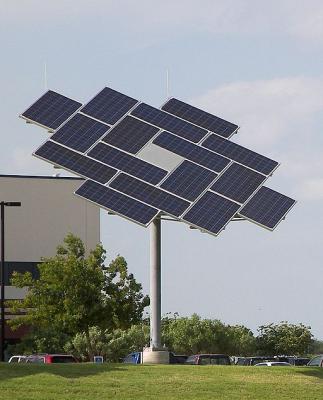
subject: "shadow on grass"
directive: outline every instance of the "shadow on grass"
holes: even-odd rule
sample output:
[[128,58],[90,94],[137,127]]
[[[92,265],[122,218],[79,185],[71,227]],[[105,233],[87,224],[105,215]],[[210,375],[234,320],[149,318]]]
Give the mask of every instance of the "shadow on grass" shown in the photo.
[[323,368],[317,367],[305,367],[298,370],[297,369],[297,373],[311,377],[314,377],[319,379],[323,379]]
[[21,378],[34,375],[42,374],[44,373],[59,376],[68,379],[76,379],[100,374],[106,372],[120,372],[126,369],[120,364],[96,364],[92,363],[50,364],[12,364],[0,363],[0,383],[4,381],[16,378]]

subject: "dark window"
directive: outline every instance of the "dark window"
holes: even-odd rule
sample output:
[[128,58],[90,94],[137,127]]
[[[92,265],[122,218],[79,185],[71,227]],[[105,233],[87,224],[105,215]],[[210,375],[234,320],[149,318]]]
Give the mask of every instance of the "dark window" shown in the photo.
[[200,357],[199,362],[200,365],[209,365],[210,363],[210,358],[208,357]]
[[230,362],[228,358],[226,357],[218,357],[216,358],[211,358],[211,365],[230,365]]
[[52,363],[67,363],[76,362],[74,358],[75,357],[69,356],[65,356],[61,355],[63,356],[52,356]]
[[32,274],[33,279],[38,279],[39,277],[39,271],[37,267],[38,263],[40,262],[5,262],[5,285],[11,285],[10,281],[13,273],[15,271],[20,273],[29,272]]

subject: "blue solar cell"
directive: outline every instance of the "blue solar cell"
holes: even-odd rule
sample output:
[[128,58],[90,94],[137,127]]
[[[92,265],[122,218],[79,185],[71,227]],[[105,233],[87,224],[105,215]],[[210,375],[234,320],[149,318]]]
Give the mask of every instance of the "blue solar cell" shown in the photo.
[[102,143],[98,143],[88,154],[89,156],[111,166],[145,181],[154,184],[158,183],[167,175],[167,171],[141,160],[133,156],[111,147]]
[[241,146],[228,140],[212,134],[203,141],[202,146],[220,154],[249,167],[264,174],[269,175],[278,166],[277,162],[266,157]]
[[73,149],[81,152],[85,152],[96,142],[104,135],[109,128],[108,126],[92,119],[81,114],[77,114],[69,120],[59,129],[52,135],[51,139],[57,142]]
[[112,89],[106,87],[81,109],[82,112],[106,123],[112,125],[114,124],[130,110],[138,101],[130,97],[116,91]]
[[227,158],[223,157],[197,145],[187,141],[172,134],[167,132],[163,132],[154,139],[153,143],[183,157],[195,162],[216,172],[220,172],[231,162]]
[[228,138],[232,136],[232,134],[236,132],[238,128],[238,126],[214,115],[197,108],[172,97],[161,109],[186,120],[211,131],[223,137]]
[[50,90],[42,96],[24,112],[21,116],[26,119],[41,125],[47,128],[53,129],[55,130],[83,105],[82,104],[51,90]]
[[95,161],[83,155],[77,153],[60,145],[50,141],[46,141],[34,154],[38,157],[47,160],[55,165],[59,166],[84,177],[92,179],[102,183],[106,183],[116,174],[117,170]]
[[267,187],[263,186],[248,202],[239,212],[240,215],[257,223],[269,229],[273,230],[293,206],[296,202],[296,201]]
[[174,216],[179,217],[190,205],[190,203],[166,192],[160,189],[145,183],[125,174],[121,173],[111,182],[109,186],[125,194],[135,198]]
[[201,197],[183,217],[184,220],[193,225],[216,235],[222,230],[229,221],[233,218],[240,207],[238,204],[216,194],[208,191]]
[[239,202],[243,203],[248,200],[251,195],[262,185],[266,178],[265,176],[236,163],[233,163],[216,181],[211,187],[210,189],[231,199]]
[[180,196],[186,199],[193,201],[213,182],[217,175],[213,172],[206,169],[195,164],[185,160],[171,173],[161,185],[162,188]]
[[190,123],[151,106],[144,103],[140,103],[131,113],[131,114],[139,118],[160,128],[171,132],[177,135],[196,143],[200,141],[207,133],[207,131]]
[[154,208],[140,202],[125,195],[115,191],[107,187],[87,179],[87,181],[74,193],[107,209],[142,225],[148,225],[157,215],[159,211]]
[[130,153],[135,154],[149,141],[152,139],[159,130],[159,129],[137,119],[127,115],[124,119],[108,132],[108,133],[102,140],[107,143],[119,148]]

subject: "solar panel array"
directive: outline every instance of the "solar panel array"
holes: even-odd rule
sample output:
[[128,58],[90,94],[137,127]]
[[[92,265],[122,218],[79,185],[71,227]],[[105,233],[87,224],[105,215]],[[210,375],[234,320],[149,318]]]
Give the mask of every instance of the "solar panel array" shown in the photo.
[[[47,92],[20,116],[25,119],[54,131],[53,135],[34,152],[35,156],[86,178],[76,194],[112,212],[146,227],[159,214],[166,214],[214,235],[218,234],[235,216],[240,216],[272,231],[296,202],[292,199],[262,185],[278,166],[277,162],[233,142],[229,139],[237,130],[239,126],[176,99],[171,99],[158,109],[109,88],[104,88],[85,105],[52,91]],[[147,149],[157,150],[166,159],[172,153],[174,164],[170,168],[161,167],[157,156],[152,163],[147,161],[140,155]]]

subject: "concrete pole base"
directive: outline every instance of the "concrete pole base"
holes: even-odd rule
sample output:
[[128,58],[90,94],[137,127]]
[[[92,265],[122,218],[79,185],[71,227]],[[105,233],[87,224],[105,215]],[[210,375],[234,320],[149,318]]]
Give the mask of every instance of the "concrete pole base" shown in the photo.
[[158,349],[149,347],[143,349],[142,357],[143,359],[143,364],[169,364],[169,352],[167,349],[163,348],[164,349]]

